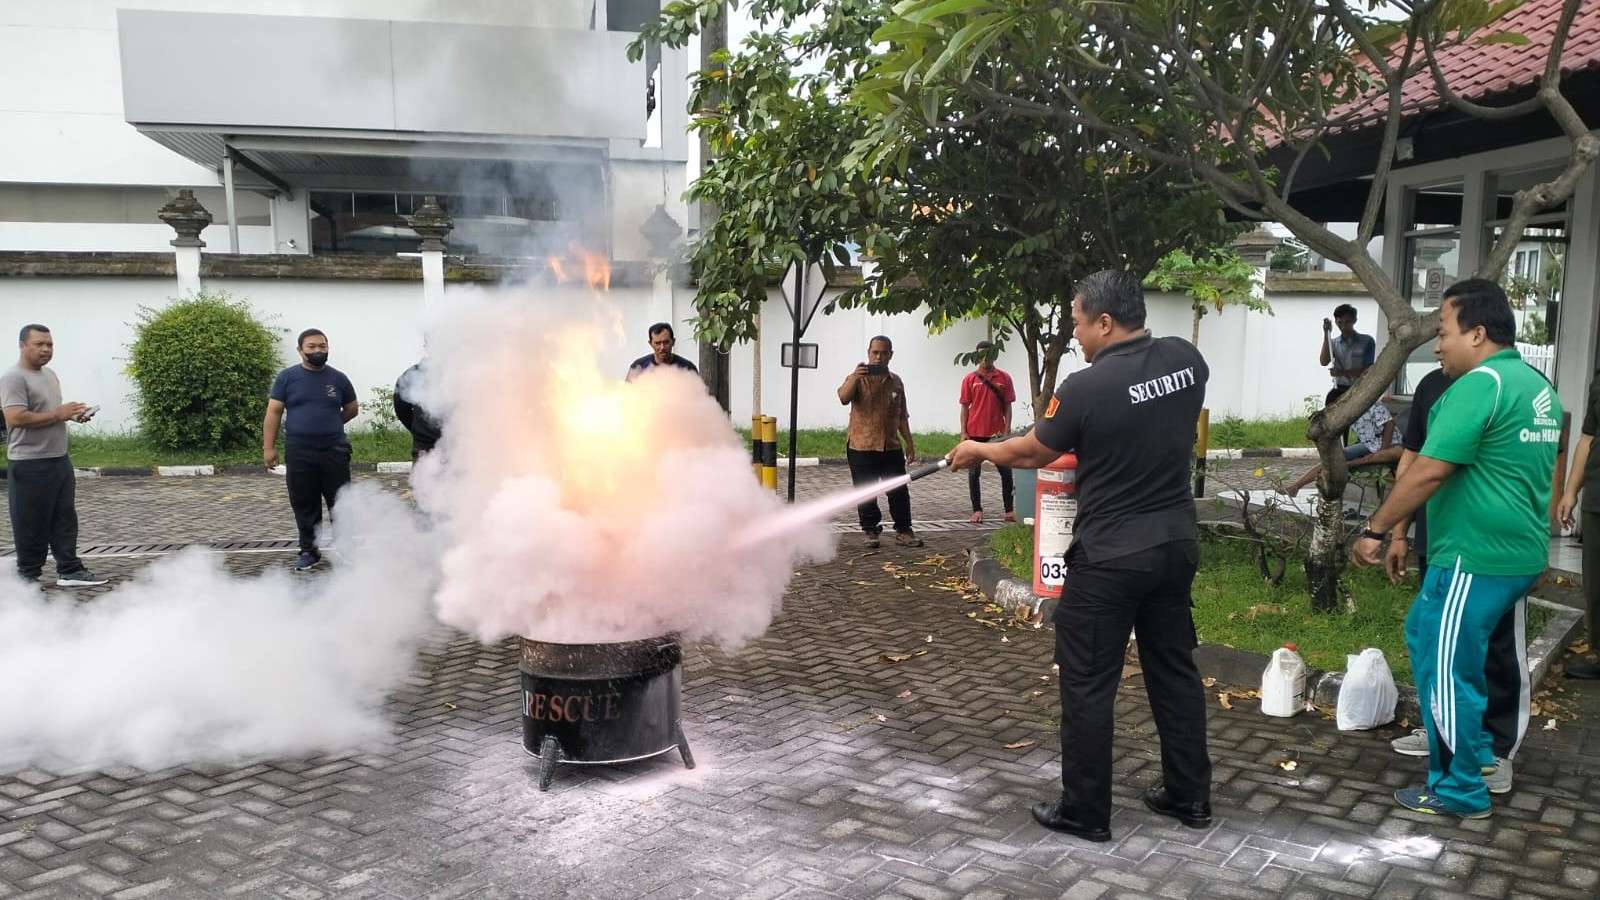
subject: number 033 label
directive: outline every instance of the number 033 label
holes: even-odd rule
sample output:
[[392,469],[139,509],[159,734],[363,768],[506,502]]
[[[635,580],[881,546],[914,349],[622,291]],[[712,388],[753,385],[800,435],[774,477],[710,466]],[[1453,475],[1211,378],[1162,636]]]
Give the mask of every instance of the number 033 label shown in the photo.
[[1063,584],[1066,567],[1062,557],[1040,557],[1039,564],[1040,581],[1047,586],[1059,586]]

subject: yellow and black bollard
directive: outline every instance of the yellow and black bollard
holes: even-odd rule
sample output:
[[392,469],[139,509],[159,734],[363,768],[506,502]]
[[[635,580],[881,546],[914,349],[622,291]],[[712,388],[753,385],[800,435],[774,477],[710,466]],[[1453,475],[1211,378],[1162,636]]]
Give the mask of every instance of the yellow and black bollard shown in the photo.
[[777,418],[770,416],[763,416],[761,424],[761,465],[760,476],[763,487],[776,491],[778,486],[777,473]]
[[1194,497],[1199,498],[1204,497],[1209,437],[1209,410],[1203,408],[1200,412],[1197,422],[1197,430],[1195,446],[1196,461],[1195,466],[1195,474]]
[[753,415],[751,421],[750,439],[751,451],[751,461],[753,473],[758,481],[762,481],[763,459],[762,428],[765,416]]

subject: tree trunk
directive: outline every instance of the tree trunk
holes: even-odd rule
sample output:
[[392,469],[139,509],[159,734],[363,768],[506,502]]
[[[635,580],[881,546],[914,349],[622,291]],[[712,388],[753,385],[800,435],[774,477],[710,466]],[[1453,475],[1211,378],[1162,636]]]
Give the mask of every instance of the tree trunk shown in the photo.
[[1191,342],[1194,346],[1198,347],[1200,340],[1200,327],[1204,312],[1202,307],[1197,304],[1193,307],[1193,314],[1192,337]]
[[1344,490],[1348,482],[1348,471],[1340,438],[1330,435],[1317,442],[1323,472],[1317,481],[1318,493],[1311,542],[1306,554],[1305,569],[1312,608],[1316,612],[1353,611],[1352,599],[1341,583],[1346,560],[1346,527],[1343,515]]

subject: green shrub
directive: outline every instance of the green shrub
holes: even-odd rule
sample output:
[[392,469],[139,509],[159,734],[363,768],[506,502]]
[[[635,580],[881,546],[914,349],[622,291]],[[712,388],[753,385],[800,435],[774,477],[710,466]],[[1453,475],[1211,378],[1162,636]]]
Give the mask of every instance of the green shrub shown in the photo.
[[371,389],[370,400],[362,405],[362,412],[367,415],[369,430],[380,435],[386,435],[404,430],[394,409],[394,388],[387,386],[378,386]]
[[143,435],[156,447],[180,450],[229,450],[259,444],[267,393],[281,363],[275,333],[255,316],[247,304],[223,294],[199,294],[161,309],[141,308],[127,370],[138,386],[137,409]]

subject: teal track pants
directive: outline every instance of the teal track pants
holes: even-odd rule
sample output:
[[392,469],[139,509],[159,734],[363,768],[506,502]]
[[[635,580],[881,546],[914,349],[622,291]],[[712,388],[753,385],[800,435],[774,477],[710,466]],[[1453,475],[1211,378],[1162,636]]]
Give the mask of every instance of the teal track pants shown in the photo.
[[1485,658],[1491,635],[1504,613],[1523,600],[1539,576],[1482,576],[1463,571],[1458,559],[1448,567],[1431,564],[1404,624],[1408,650],[1430,746],[1428,788],[1456,813],[1479,812],[1491,806],[1481,769],[1494,764],[1491,734],[1483,727],[1486,702]]

